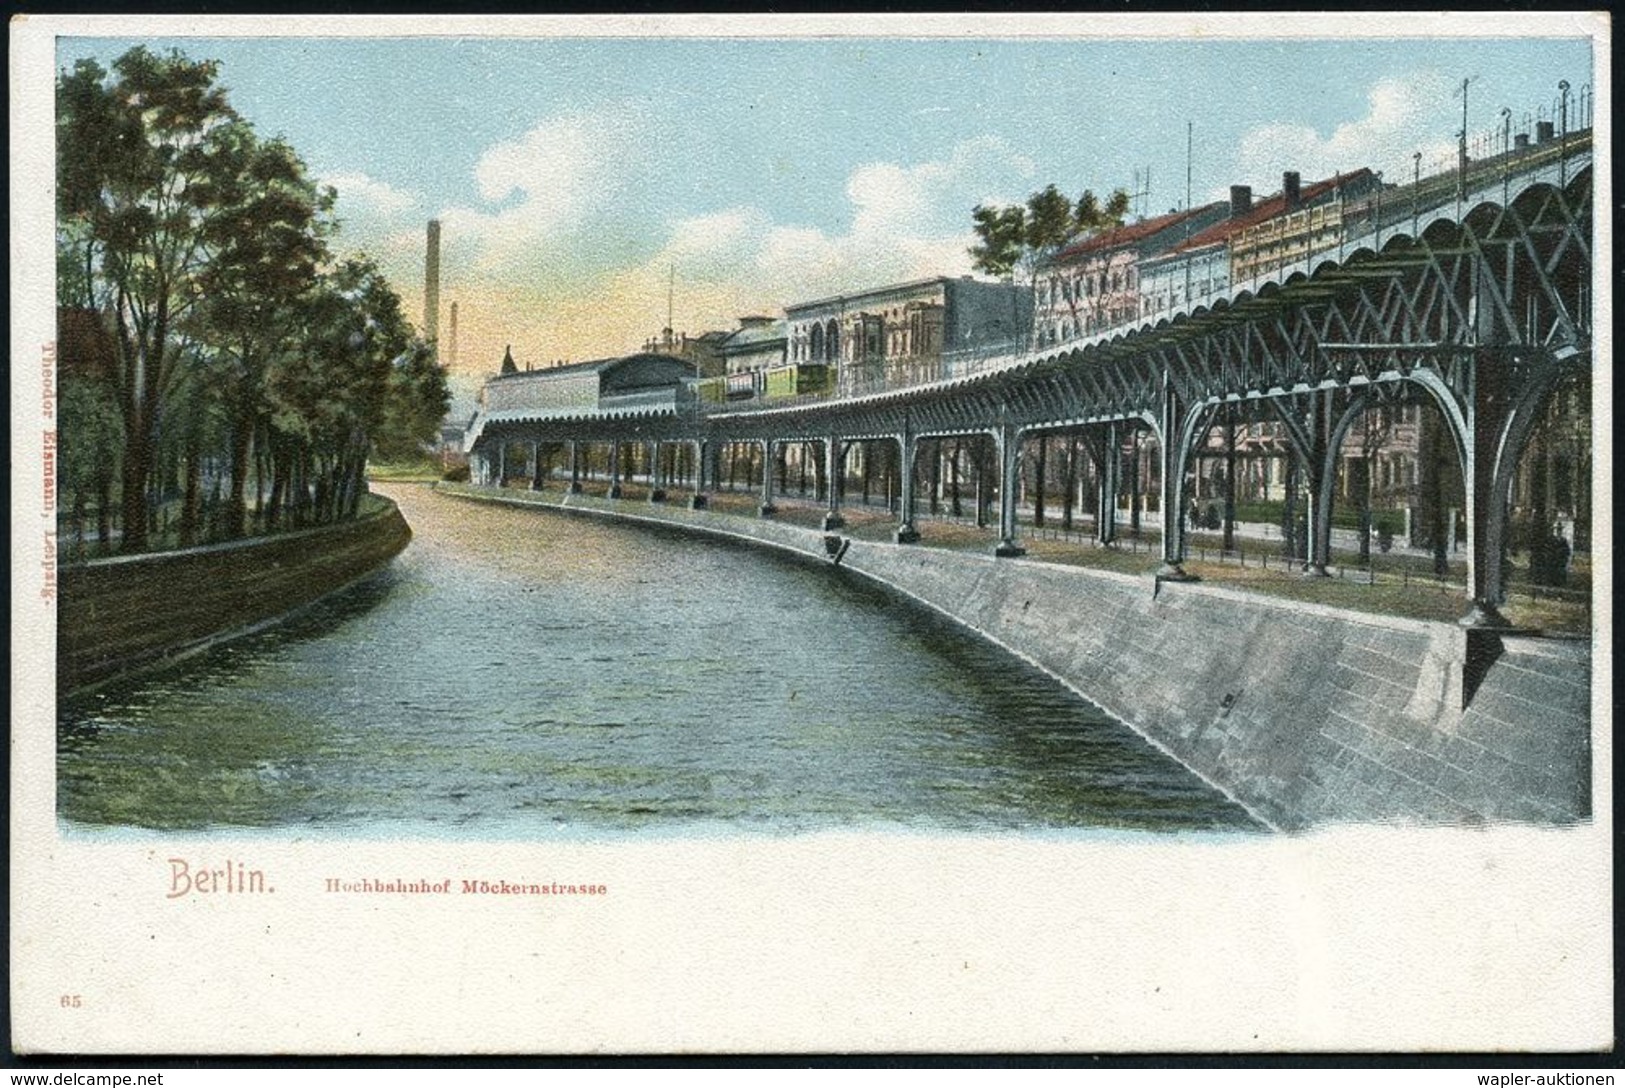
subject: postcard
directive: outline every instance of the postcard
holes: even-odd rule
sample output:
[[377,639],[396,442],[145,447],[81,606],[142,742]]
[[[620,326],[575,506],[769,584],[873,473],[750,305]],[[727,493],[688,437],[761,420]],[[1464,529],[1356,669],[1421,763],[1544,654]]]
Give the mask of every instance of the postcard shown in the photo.
[[12,21],[12,1030],[18,1052],[81,1055],[1603,1051],[1612,1047],[1610,352],[1609,20],[1581,12],[1500,15],[378,17],[20,16]]

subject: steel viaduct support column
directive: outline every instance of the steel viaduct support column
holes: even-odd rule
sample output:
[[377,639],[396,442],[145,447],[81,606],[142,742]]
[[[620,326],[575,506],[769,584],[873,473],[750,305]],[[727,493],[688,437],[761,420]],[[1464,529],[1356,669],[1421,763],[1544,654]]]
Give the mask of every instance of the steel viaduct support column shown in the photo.
[[528,488],[532,491],[541,490],[539,442],[532,440],[529,444],[527,465],[529,481]]
[[1308,419],[1308,441],[1304,451],[1308,485],[1308,532],[1305,573],[1308,577],[1329,577],[1327,568],[1331,560],[1331,521],[1337,463],[1337,448],[1333,439],[1334,419],[1333,391],[1327,390],[1314,394]]
[[769,439],[761,441],[762,453],[762,499],[759,508],[759,516],[765,518],[773,517],[778,511],[773,502],[774,457],[777,445],[777,441]]
[[1115,547],[1117,534],[1116,515],[1121,472],[1121,425],[1115,421],[1105,425],[1103,438],[1098,441],[1085,437],[1097,470],[1095,539],[1098,546]]
[[1507,511],[1517,461],[1537,414],[1536,406],[1543,398],[1529,390],[1517,398],[1510,387],[1511,351],[1482,348],[1473,351],[1469,367],[1463,452],[1468,554],[1467,587],[1470,608],[1458,623],[1467,628],[1493,628],[1510,626],[1502,613]]
[[496,479],[496,483],[498,487],[504,486],[506,478],[506,468],[505,459],[507,443],[504,439],[503,441],[499,442],[497,449],[498,455],[498,465]]
[[1185,556],[1185,522],[1184,477],[1202,407],[1186,409],[1172,383],[1165,375],[1160,417],[1161,472],[1162,562],[1155,575],[1158,582],[1186,582],[1199,580],[1182,567]]
[[694,509],[703,509],[707,506],[706,485],[706,467],[708,451],[711,443],[702,440],[692,442],[694,454],[694,492],[689,501],[689,508]]
[[622,497],[621,474],[621,443],[617,440],[610,442],[610,486],[606,496],[611,499],[618,499]]
[[1027,554],[1017,542],[1017,505],[1020,477],[1021,432],[1017,426],[1005,422],[994,434],[1000,469],[999,498],[1000,507],[999,528],[1000,539],[994,550],[995,557],[1012,558]]
[[651,503],[661,503],[666,500],[667,494],[664,485],[667,481],[664,480],[661,470],[662,443],[658,440],[648,444],[651,451],[649,466],[650,482],[650,492],[648,500]]
[[914,465],[917,449],[917,439],[910,430],[906,430],[897,438],[901,454],[899,511],[900,523],[895,532],[895,541],[900,544],[912,544],[919,542],[920,534],[914,521]]
[[578,441],[571,439],[568,444],[570,467],[570,477],[569,492],[579,494],[582,490],[582,485],[580,481],[581,470],[580,447]]
[[843,460],[841,442],[837,436],[832,435],[825,439],[824,457],[825,463],[825,482],[827,509],[822,526],[825,531],[830,531],[844,527],[845,523],[840,511],[840,496],[839,477]]
[[1368,401],[1363,395],[1353,397],[1329,389],[1310,393],[1307,412],[1294,412],[1273,401],[1272,406],[1280,418],[1292,449],[1292,454],[1308,485],[1307,534],[1304,573],[1306,577],[1328,577],[1332,554],[1332,518],[1339,453],[1342,440],[1352,422],[1366,409]]

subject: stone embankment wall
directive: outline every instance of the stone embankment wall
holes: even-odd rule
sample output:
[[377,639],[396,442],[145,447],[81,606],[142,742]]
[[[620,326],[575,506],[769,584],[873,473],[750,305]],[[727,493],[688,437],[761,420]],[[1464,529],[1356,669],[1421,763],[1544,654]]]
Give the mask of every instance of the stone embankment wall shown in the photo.
[[[1493,636],[1469,658],[1466,632],[1452,625],[1355,613],[1195,584],[1179,584],[1031,561],[853,540],[841,559],[840,569],[876,580],[958,621],[1053,675],[1235,799],[1263,822],[1283,831],[1347,821],[1472,824],[1510,821],[1561,824],[1591,816],[1590,647],[1587,642],[1514,635]],[[666,524],[758,543],[828,562],[823,533],[794,526],[667,507],[549,496],[553,508]]]
[[346,586],[377,570],[402,550],[411,538],[410,528],[392,502],[351,521],[268,537],[162,553],[114,557],[61,567],[59,574],[57,671],[59,691],[65,692],[175,657],[265,624]]

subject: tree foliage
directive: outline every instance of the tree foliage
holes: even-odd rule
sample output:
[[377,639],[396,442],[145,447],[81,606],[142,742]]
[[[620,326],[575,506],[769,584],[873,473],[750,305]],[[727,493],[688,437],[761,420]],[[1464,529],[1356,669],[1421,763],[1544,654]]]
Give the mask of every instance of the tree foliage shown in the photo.
[[1070,243],[1082,238],[1123,224],[1129,210],[1129,197],[1123,189],[1114,191],[1103,206],[1093,192],[1086,189],[1075,205],[1053,184],[1031,194],[1023,205],[977,205],[972,212],[973,226],[978,242],[969,249],[974,269],[1002,279],[1020,279],[1035,287],[1040,270]]
[[1074,240],[1123,224],[1129,210],[1129,197],[1123,189],[1114,191],[1103,206],[1092,190],[1085,190],[1074,206],[1053,183],[1030,195],[1024,205],[977,205],[972,212],[973,226],[978,242],[969,249],[975,269],[996,277],[1007,278],[1019,272],[1031,273],[1045,261]]
[[57,277],[60,306],[95,316],[112,344],[110,365],[76,377],[63,426],[64,457],[81,492],[98,477],[83,461],[97,457],[117,468],[123,550],[142,550],[178,500],[181,541],[197,537],[208,505],[213,511],[212,536],[238,536],[248,531],[248,487],[262,527],[345,516],[355,511],[374,434],[427,431],[422,416],[444,401],[445,377],[429,356],[413,363],[410,380],[393,378],[394,361],[407,355],[414,337],[386,280],[365,259],[335,262],[329,251],[335,193],[314,183],[294,149],[280,139],[264,140],[228,103],[214,63],[135,47],[106,68],[87,60],[60,74],[57,85]]

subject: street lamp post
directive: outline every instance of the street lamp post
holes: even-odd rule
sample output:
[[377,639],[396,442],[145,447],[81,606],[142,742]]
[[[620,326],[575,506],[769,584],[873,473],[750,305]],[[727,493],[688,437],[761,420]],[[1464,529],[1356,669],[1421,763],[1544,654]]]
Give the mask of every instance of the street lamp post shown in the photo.
[[1512,111],[1508,107],[1503,107],[1500,112],[1503,124],[1503,208],[1508,203],[1511,166],[1511,123]]
[[1558,85],[1560,93],[1560,187],[1566,185],[1566,145],[1568,104],[1570,85],[1567,80],[1560,80]]
[[1420,169],[1420,165],[1422,157],[1422,152],[1418,150],[1413,153],[1414,174],[1413,179],[1413,218],[1412,239],[1415,241],[1419,225]]
[[1375,249],[1380,255],[1382,243],[1381,235],[1382,223],[1382,203],[1383,179],[1384,175],[1382,171],[1376,171],[1374,176],[1377,184],[1376,190],[1375,229]]
[[[1458,202],[1464,202],[1466,198],[1466,179],[1468,159],[1467,147],[1468,135],[1468,90],[1472,77],[1463,78],[1461,89],[1463,108],[1462,126],[1458,134]],[[1459,207],[1457,221],[1461,218]]]

